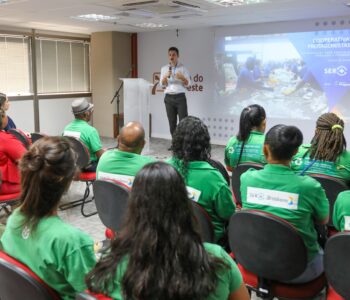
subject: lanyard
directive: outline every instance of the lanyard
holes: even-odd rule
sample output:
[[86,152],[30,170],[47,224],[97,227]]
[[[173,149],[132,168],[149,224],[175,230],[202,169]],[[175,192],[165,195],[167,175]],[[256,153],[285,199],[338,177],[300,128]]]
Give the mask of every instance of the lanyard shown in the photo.
[[177,65],[176,63],[175,67],[172,68],[173,72],[173,75],[175,78]]

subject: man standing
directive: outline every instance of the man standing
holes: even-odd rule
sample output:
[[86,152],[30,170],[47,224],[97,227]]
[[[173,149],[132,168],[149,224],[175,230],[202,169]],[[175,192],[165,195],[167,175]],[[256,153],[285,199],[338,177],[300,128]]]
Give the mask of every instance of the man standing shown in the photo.
[[89,103],[86,99],[77,99],[72,102],[72,111],[74,115],[75,119],[71,123],[67,125],[64,129],[63,136],[72,136],[80,140],[85,144],[89,151],[90,155],[90,164],[83,170],[93,172],[97,169],[96,168],[98,160],[104,152],[100,139],[98,131],[95,128],[88,124],[92,116],[93,110],[93,104]]
[[187,105],[185,93],[186,89],[190,84],[190,76],[188,70],[178,61],[179,55],[179,50],[175,47],[169,47],[168,52],[169,64],[162,67],[161,72],[160,80],[162,88],[165,88],[165,96],[164,100],[171,134],[172,136],[177,126],[177,116],[179,116],[179,122],[188,115],[187,109]]

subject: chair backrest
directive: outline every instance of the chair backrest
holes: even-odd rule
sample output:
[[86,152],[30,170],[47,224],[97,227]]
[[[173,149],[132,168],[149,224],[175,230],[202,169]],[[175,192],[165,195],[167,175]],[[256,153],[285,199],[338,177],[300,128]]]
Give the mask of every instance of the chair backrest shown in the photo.
[[31,133],[31,137],[32,143],[36,143],[35,142],[43,137],[48,136],[46,135],[41,133],[33,132],[35,133]]
[[325,248],[324,262],[325,272],[329,284],[333,287],[336,292],[346,299],[350,299],[350,287],[349,283],[350,273],[350,232],[343,232],[335,235],[328,239]]
[[231,218],[229,224],[229,241],[230,247],[237,260],[244,268],[260,277],[271,280],[284,281],[290,280],[295,278],[305,270],[307,263],[307,251],[302,239],[294,227],[284,220],[273,215],[261,211],[251,210],[243,210],[234,214]]
[[334,205],[338,195],[341,192],[349,189],[349,188],[345,182],[339,179],[330,176],[319,174],[310,174],[308,175],[318,180],[324,189],[329,202],[330,212],[330,216],[328,224],[329,226],[333,226],[333,219],[332,221],[333,211]]
[[30,139],[28,137],[24,132],[19,129],[12,128],[7,132],[11,134],[16,137],[15,138],[21,142],[26,149],[28,149],[31,143]]
[[65,136],[71,143],[72,146],[77,155],[77,164],[80,169],[82,169],[88,165],[90,161],[90,155],[88,150],[86,146],[83,142],[78,139],[74,137],[69,136]]
[[203,242],[214,243],[215,241],[214,228],[210,217],[203,207],[202,207],[197,203],[193,201],[191,201],[192,206],[194,213],[195,216],[198,223],[199,228],[201,237]]
[[217,169],[222,175],[226,181],[229,186],[230,184],[230,178],[228,173],[225,167],[222,163],[218,161],[213,159],[209,159],[208,162],[211,166]]
[[4,300],[8,299],[15,300],[31,299],[44,300],[60,299],[57,293],[52,289],[42,280],[26,266],[0,250],[0,299]]
[[248,170],[248,169],[253,168],[257,170],[262,169],[264,166],[262,164],[254,163],[242,163],[232,170],[232,188],[236,201],[236,203],[241,204],[242,204],[240,188],[240,178],[242,174]]
[[126,185],[113,181],[96,180],[93,184],[93,189],[95,198],[95,202],[98,214],[102,222],[106,227],[111,229],[116,232],[120,230],[123,218],[127,208],[127,204],[129,196],[130,190]]

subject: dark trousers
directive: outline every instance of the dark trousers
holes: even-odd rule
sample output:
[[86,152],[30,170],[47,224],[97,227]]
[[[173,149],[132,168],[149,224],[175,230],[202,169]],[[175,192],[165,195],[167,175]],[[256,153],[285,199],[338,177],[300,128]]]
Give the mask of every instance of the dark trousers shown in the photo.
[[188,116],[187,107],[187,105],[185,93],[181,93],[179,94],[166,94],[164,100],[166,108],[167,115],[169,123],[170,131],[171,135],[173,135],[177,125],[177,116],[179,116],[179,121]]

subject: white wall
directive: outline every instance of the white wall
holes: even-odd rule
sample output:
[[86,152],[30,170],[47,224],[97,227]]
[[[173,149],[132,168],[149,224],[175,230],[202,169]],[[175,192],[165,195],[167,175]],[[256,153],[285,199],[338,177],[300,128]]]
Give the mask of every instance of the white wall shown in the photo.
[[16,125],[16,127],[26,132],[34,132],[34,113],[33,102],[32,100],[28,100],[26,101],[11,101],[10,104],[10,108],[8,112],[7,112],[9,116],[13,119]]
[[[250,35],[289,32],[295,32],[325,30],[336,29],[350,27],[346,21],[345,25],[330,25],[333,20],[341,20],[345,18],[333,18],[327,21],[329,25],[323,26],[323,19],[319,20],[310,20],[302,21],[258,24],[227,27],[206,28],[187,30],[180,30],[178,37],[175,30],[167,31],[138,33],[138,49],[139,77],[143,78],[152,82],[152,76],[154,72],[160,71],[161,66],[168,63],[167,54],[167,49],[171,46],[175,46],[179,48],[180,54],[180,59],[190,71],[192,77],[198,74],[202,75],[204,79],[203,83],[204,87],[204,92],[187,92],[187,98],[189,114],[197,116],[203,119],[208,126],[211,136],[212,143],[225,144],[229,137],[237,133],[238,117],[225,117],[218,115],[215,111],[207,109],[210,106],[207,104],[213,100],[214,91],[213,80],[214,58],[214,45],[215,37],[225,35]],[[151,98],[152,128],[152,137],[170,138],[169,128],[163,100],[164,96],[159,92]],[[314,122],[318,116],[314,115],[314,120],[308,121],[295,119],[277,120],[267,120],[268,129],[278,123],[282,123],[290,125],[296,125],[304,132],[304,142],[309,142],[314,134]],[[350,129],[348,125],[345,130],[345,135],[349,137]]]

